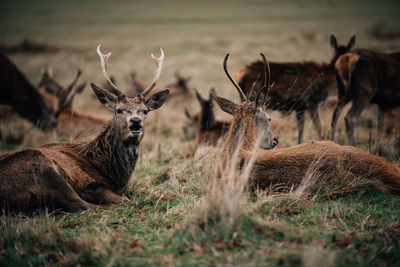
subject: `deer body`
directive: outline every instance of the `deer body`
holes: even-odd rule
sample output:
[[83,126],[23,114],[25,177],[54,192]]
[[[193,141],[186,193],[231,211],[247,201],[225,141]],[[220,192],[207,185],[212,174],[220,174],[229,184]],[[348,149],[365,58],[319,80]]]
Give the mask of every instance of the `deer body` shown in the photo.
[[154,94],[146,100],[146,95],[155,87],[160,75],[164,56],[163,51],[160,58],[153,57],[156,63],[157,69],[155,77],[150,86],[139,95],[131,98],[122,93],[111,81],[107,73],[107,61],[110,54],[104,55],[100,52],[100,45],[97,50],[102,63],[103,73],[111,89],[103,89],[92,83],[92,88],[99,100],[106,106],[114,111],[115,115],[100,134],[96,138],[89,142],[80,143],[52,144],[4,154],[0,158],[0,205],[4,212],[24,212],[28,213],[39,208],[58,209],[73,211],[95,207],[104,207],[122,202],[124,198],[118,194],[127,184],[134,170],[138,155],[139,146],[144,134],[144,121],[148,112],[157,109],[163,105],[170,91],[166,90]]
[[39,92],[35,88],[9,59],[4,54],[0,54],[0,80],[2,81],[0,87],[0,105],[8,105],[12,107],[14,111],[18,113],[19,116],[26,119],[39,128],[43,130],[48,130],[52,129],[56,126],[57,122],[56,116],[57,110],[54,110],[50,99],[43,98]]
[[350,53],[345,54],[338,59],[335,66],[337,74],[338,88],[338,102],[333,114],[331,128],[331,139],[335,139],[335,129],[337,121],[344,106],[351,101],[352,105],[345,117],[347,135],[349,144],[354,145],[354,122],[368,104],[377,104],[379,109],[378,114],[377,133],[376,144],[378,145],[381,134],[383,130],[384,120],[384,113],[400,106],[400,53],[385,54],[363,49],[360,49]]
[[[258,136],[257,129],[257,114],[259,105],[257,99],[251,102],[244,97],[245,101],[238,105],[224,98],[213,95],[213,97],[222,110],[232,115],[233,119],[227,137],[220,154],[220,172],[224,178],[224,173],[233,169],[236,171],[242,168],[247,163],[253,162],[248,180],[252,189],[259,188],[265,189],[272,185],[284,186],[286,190],[299,185],[311,170],[321,180],[330,180],[347,176],[352,176],[376,182],[380,185],[379,189],[385,192],[400,194],[400,171],[397,166],[378,156],[370,154],[358,148],[350,146],[341,146],[329,141],[312,142],[291,147],[273,150],[257,151]],[[269,81],[269,71],[267,62],[264,57],[266,81],[264,87],[257,92],[258,97],[263,89],[267,93]],[[241,95],[245,95],[238,85],[233,82]]]
[[[266,105],[268,109],[284,111],[296,111],[296,117],[298,129],[298,143],[302,142],[304,126],[304,114],[307,109],[311,116],[318,138],[322,139],[321,127],[318,109],[320,105],[336,87],[334,66],[335,62],[339,56],[349,51],[356,41],[354,35],[346,46],[338,46],[335,36],[331,36],[331,45],[335,51],[333,56],[329,63],[319,64],[313,61],[299,62],[288,62],[284,63],[274,62],[270,62],[271,76],[271,83],[274,85],[269,89],[267,97]],[[263,61],[256,61],[248,66],[243,70],[239,70],[240,74],[239,85],[249,99],[253,98],[256,92],[252,91],[252,87],[260,87],[260,81],[264,80],[263,71]]]

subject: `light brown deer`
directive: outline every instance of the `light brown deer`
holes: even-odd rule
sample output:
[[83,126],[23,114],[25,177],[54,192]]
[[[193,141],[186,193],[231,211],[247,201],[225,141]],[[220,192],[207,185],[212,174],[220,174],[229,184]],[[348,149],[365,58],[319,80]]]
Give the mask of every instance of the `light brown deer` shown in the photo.
[[[56,129],[56,132],[58,136],[71,138],[73,140],[78,140],[85,141],[96,136],[101,129],[105,127],[112,117],[108,115],[98,115],[79,111],[72,108],[74,97],[82,91],[87,83],[83,83],[77,86],[70,86],[76,84],[76,79],[69,87],[63,87],[52,77],[46,71],[43,75],[40,83],[41,87],[45,89],[45,91],[41,90],[41,94],[52,94],[55,102],[64,102],[63,108],[59,112],[58,121]],[[71,97],[65,100],[65,95],[71,95]],[[82,71],[78,70],[78,75],[80,75]]]
[[384,113],[400,106],[400,52],[387,54],[364,49],[360,49],[353,52],[342,55],[337,61],[335,65],[337,75],[338,91],[338,102],[333,114],[331,126],[331,139],[334,140],[336,123],[344,106],[351,101],[352,105],[345,117],[345,120],[348,142],[351,146],[355,144],[354,135],[354,122],[360,115],[366,106],[370,104],[378,104],[377,132],[376,139],[376,149],[378,149],[380,137],[383,131],[384,121]]
[[[245,100],[240,104],[236,104],[227,99],[213,95],[213,97],[222,110],[234,116],[227,137],[220,154],[220,172],[224,178],[226,167],[233,164],[236,171],[248,163],[254,161],[249,176],[249,181],[251,189],[260,188],[265,189],[273,185],[284,185],[287,190],[299,186],[308,171],[314,168],[319,180],[330,180],[343,178],[343,175],[357,177],[366,181],[371,180],[371,184],[380,184],[379,189],[385,192],[400,194],[400,169],[393,164],[378,156],[369,154],[361,149],[350,146],[341,146],[329,141],[323,141],[311,142],[287,148],[263,151],[258,151],[254,148],[257,144],[257,117],[258,107],[257,100],[261,92],[267,93],[269,82],[269,72],[268,63],[262,53],[266,79],[263,87],[257,91],[256,101],[249,101],[239,86],[232,80],[241,97]],[[224,69],[227,59],[229,54],[227,54],[224,63]]]
[[101,53],[99,44],[97,51],[100,57],[103,73],[110,86],[110,90],[103,89],[92,83],[91,87],[102,104],[114,111],[114,116],[104,129],[96,138],[91,141],[82,143],[73,143],[51,144],[10,153],[0,156],[0,204],[4,212],[30,212],[38,208],[59,209],[70,211],[100,207],[121,203],[124,199],[120,194],[127,184],[135,168],[140,143],[145,133],[144,122],[148,112],[157,109],[162,106],[168,95],[169,91],[165,90],[155,94],[146,100],[146,97],[155,86],[160,76],[164,55],[162,49],[160,59],[152,56],[156,64],[156,74],[148,88],[139,95],[133,98],[129,98],[118,89],[111,81],[107,73],[107,64],[110,53],[105,55]]
[[[271,81],[273,85],[268,92],[267,99],[267,109],[286,111],[296,111],[296,117],[298,129],[298,143],[302,143],[304,127],[304,119],[305,111],[308,110],[310,115],[319,140],[322,139],[321,126],[319,115],[319,106],[336,87],[336,83],[334,65],[338,57],[349,51],[355,45],[355,36],[352,37],[346,46],[337,44],[336,36],[331,35],[330,44],[335,51],[329,63],[319,64],[313,61],[297,62],[286,62],[282,63],[276,62],[270,62],[271,74],[272,72]],[[246,96],[252,99],[256,93],[252,88],[255,82],[255,88],[259,88],[263,79],[263,61],[255,61],[245,68],[237,71],[238,83]]]
[[[209,90],[209,95],[210,95],[208,100],[204,99],[195,89],[196,98],[200,104],[201,108],[199,113],[192,115],[185,109],[185,114],[187,118],[187,121],[183,128],[184,134],[181,140],[188,141],[197,138],[197,146],[203,144],[209,144],[215,146],[220,138],[225,136],[226,133],[229,129],[231,121],[220,121],[215,119],[213,107],[213,103],[211,95],[215,93],[214,89]],[[280,119],[272,119],[270,126],[273,133],[280,133],[294,130],[292,126],[285,121]]]

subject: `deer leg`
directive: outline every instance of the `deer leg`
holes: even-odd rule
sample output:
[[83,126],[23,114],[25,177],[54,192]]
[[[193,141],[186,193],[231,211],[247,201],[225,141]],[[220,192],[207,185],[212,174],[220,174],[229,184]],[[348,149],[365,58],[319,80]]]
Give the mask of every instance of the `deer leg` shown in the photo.
[[342,111],[344,107],[349,101],[348,101],[343,98],[339,98],[339,100],[334,110],[332,118],[331,127],[331,134],[330,138],[333,142],[335,138],[335,130],[338,118],[339,118]]
[[298,144],[302,143],[302,140],[304,128],[304,110],[300,110],[302,111],[296,111],[296,117],[298,129]]
[[358,100],[354,99],[351,107],[349,111],[346,115],[345,118],[346,129],[348,140],[349,145],[355,146],[353,145],[355,144],[354,137],[354,120],[358,118],[362,112],[364,108],[368,105],[369,101],[361,98],[356,99]]
[[321,125],[319,117],[318,106],[317,107],[313,107],[309,109],[310,115],[312,119],[314,126],[315,129],[317,133],[318,139],[319,140],[323,139],[322,138],[322,134]]
[[378,105],[378,112],[377,129],[376,138],[375,149],[376,154],[379,150],[380,141],[382,134],[384,123],[384,112]]
[[94,184],[96,183],[88,185],[84,190],[83,189],[81,194],[83,198],[87,201],[91,203],[104,204],[119,204],[128,199],[115,193],[103,185],[101,184]]

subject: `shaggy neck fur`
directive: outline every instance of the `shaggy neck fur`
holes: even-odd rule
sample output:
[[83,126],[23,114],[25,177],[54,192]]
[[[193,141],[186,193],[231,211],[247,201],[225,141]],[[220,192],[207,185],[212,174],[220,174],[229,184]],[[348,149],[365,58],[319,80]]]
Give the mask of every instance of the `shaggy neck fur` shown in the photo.
[[256,144],[256,136],[255,119],[254,115],[251,111],[248,103],[246,103],[238,106],[231,124],[228,134],[227,139],[222,149],[221,158],[224,158],[226,160],[230,159],[234,154],[236,149],[240,148],[240,151],[252,151]]
[[136,162],[138,158],[138,152],[139,144],[135,145],[133,144],[125,144],[122,142],[122,138],[116,129],[115,120],[113,119],[96,139],[90,142],[84,147],[82,152],[84,156],[94,164],[102,172],[104,176],[110,178],[106,182],[110,184],[111,187],[118,191],[124,188],[127,184],[134,170]]

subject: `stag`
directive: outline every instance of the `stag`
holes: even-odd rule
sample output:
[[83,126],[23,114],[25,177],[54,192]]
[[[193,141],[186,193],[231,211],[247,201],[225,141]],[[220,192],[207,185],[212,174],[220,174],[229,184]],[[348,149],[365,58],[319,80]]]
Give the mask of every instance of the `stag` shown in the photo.
[[257,91],[255,101],[249,101],[242,89],[230,76],[226,69],[226,64],[229,54],[227,54],[224,61],[224,70],[244,101],[240,104],[236,104],[225,98],[213,95],[213,97],[222,110],[233,116],[230,128],[220,154],[220,173],[226,178],[226,168],[233,165],[236,171],[252,161],[252,165],[249,176],[249,184],[252,189],[259,188],[265,189],[272,185],[285,185],[287,189],[299,186],[308,171],[314,167],[319,180],[332,180],[344,176],[359,177],[367,181],[376,181],[370,184],[379,184],[379,189],[385,192],[400,194],[400,170],[393,164],[378,156],[369,154],[361,149],[350,146],[341,146],[329,141],[319,141],[302,144],[288,148],[260,151],[255,150],[258,142],[257,129],[258,113],[260,108],[258,101],[262,92],[267,93],[269,88],[269,69],[267,61],[261,53],[265,70],[264,86]]
[[[72,108],[73,101],[75,96],[83,91],[86,83],[83,83],[78,86],[73,86],[63,87],[58,84],[58,82],[45,71],[40,82],[41,88],[45,88],[45,92],[40,92],[43,94],[51,94],[54,98],[54,102],[64,102],[63,108],[59,112],[58,121],[56,129],[57,136],[67,137],[80,140],[86,140],[96,136],[101,129],[107,124],[111,117],[107,115],[99,115],[78,111]],[[72,95],[68,99],[64,99],[66,95]],[[78,75],[82,74],[80,70],[78,70]],[[73,83],[77,81],[75,78]]]
[[[336,88],[335,72],[334,65],[338,57],[349,51],[355,45],[355,36],[352,37],[346,46],[337,44],[336,36],[331,35],[330,40],[330,44],[334,51],[333,58],[327,63],[319,64],[313,61],[280,63],[276,62],[270,62],[271,74],[272,72],[271,80],[273,85],[268,92],[267,99],[267,108],[274,110],[289,112],[295,110],[298,130],[298,144],[302,143],[305,117],[305,110],[309,112],[319,140],[322,139],[321,126],[318,109],[320,104],[325,101],[330,92]],[[238,70],[239,76],[238,82],[246,96],[252,99],[256,93],[252,88],[255,82],[256,88],[260,88],[263,77],[263,61],[255,61],[244,69]]]
[[[215,146],[220,138],[224,136],[229,129],[231,121],[219,121],[215,119],[213,107],[212,94],[215,94],[215,90],[211,89],[209,92],[209,100],[202,98],[195,88],[195,94],[197,99],[200,104],[201,108],[199,113],[192,115],[185,109],[185,114],[187,118],[187,121],[183,128],[184,134],[181,140],[187,141],[195,139],[197,135],[197,145],[204,144],[210,144]],[[280,133],[284,131],[291,131],[294,129],[287,122],[280,119],[272,119],[270,126],[273,133]]]
[[162,106],[168,95],[169,91],[165,90],[152,95],[146,99],[146,97],[155,86],[160,77],[164,55],[162,49],[160,59],[153,56],[156,66],[156,74],[150,85],[138,96],[131,98],[122,93],[111,81],[107,72],[108,59],[111,53],[102,55],[99,44],[97,51],[100,57],[103,73],[111,89],[103,89],[92,83],[91,86],[99,101],[114,112],[114,116],[96,138],[88,142],[83,142],[52,144],[10,153],[0,156],[0,205],[5,212],[30,212],[39,208],[60,209],[73,212],[84,209],[109,206],[115,204],[121,203],[124,199],[120,194],[127,184],[135,168],[140,143],[144,135],[144,122],[148,112],[157,109]]
[[27,79],[19,70],[4,54],[0,54],[0,79],[2,82],[0,86],[0,104],[9,106],[21,117],[26,119],[41,130],[47,131],[55,128],[57,124],[57,117],[59,113],[57,108],[50,97],[43,96]]
[[337,121],[344,106],[351,101],[352,105],[345,117],[346,130],[349,144],[355,145],[354,134],[354,121],[357,119],[368,104],[377,104],[378,108],[376,142],[376,149],[378,149],[381,135],[383,131],[384,121],[384,113],[400,106],[400,92],[398,88],[400,87],[400,52],[394,53],[381,53],[364,49],[360,49],[345,54],[338,58],[335,67],[337,75],[338,93],[338,102],[333,114],[331,126],[331,140],[335,140],[335,129]]

